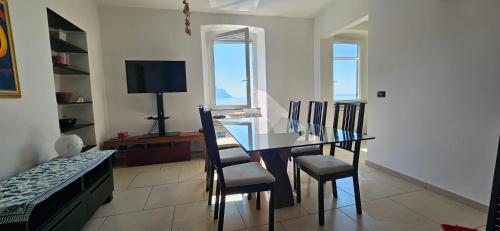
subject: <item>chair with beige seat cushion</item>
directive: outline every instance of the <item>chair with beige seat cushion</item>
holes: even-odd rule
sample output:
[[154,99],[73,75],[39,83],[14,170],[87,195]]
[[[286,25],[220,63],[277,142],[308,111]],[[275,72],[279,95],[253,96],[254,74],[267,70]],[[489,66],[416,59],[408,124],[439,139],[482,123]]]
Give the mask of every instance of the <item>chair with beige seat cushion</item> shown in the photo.
[[[250,156],[241,148],[230,148],[228,149],[223,149],[220,152],[220,157],[223,167],[250,162],[251,160]],[[213,185],[215,174],[215,169],[213,165],[212,167],[208,154],[206,160],[206,190],[209,194],[208,205],[212,205]],[[203,114],[205,110],[203,106],[198,107],[202,124],[204,128]],[[219,145],[219,140],[217,140],[217,144],[218,150],[222,148]],[[206,141],[205,144],[206,146]]]
[[[318,101],[309,101],[307,123],[321,126],[325,126],[326,123],[326,119],[328,104],[326,101],[322,102]],[[295,158],[300,156],[311,155],[323,155],[323,145],[316,145],[314,146],[310,146],[293,148],[289,151],[293,161],[293,176],[294,188],[297,188],[296,171],[295,173],[296,165]]]
[[[225,201],[226,195],[257,192],[270,191],[269,208],[269,230],[274,230],[274,214],[273,187],[275,180],[274,176],[266,170],[258,163],[254,162],[228,166],[223,165],[221,157],[221,152],[217,146],[216,137],[213,124],[212,115],[210,111],[202,112],[202,122],[207,149],[211,166],[213,166],[217,172],[218,176],[216,191],[216,200],[214,212],[214,219],[219,219],[218,224],[218,230],[222,231],[224,223]],[[260,203],[257,204],[257,209],[260,209]]]
[[[358,177],[358,169],[361,140],[354,142],[345,142],[337,144],[333,144],[329,155],[300,156],[295,159],[296,163],[295,169],[296,173],[296,184],[297,202],[300,203],[301,199],[300,174],[301,170],[318,180],[318,197],[319,219],[319,224],[324,226],[324,184],[330,180],[332,184],[332,192],[334,197],[337,198],[337,193],[336,180],[341,178],[352,177],[354,188],[356,204],[356,210],[358,214],[362,213],[360,193]],[[335,107],[334,124],[334,129],[340,129],[345,131],[347,136],[353,133],[362,134],[365,107],[365,103],[336,103]],[[336,148],[340,148],[353,153],[353,160],[351,164],[334,157]],[[339,113],[344,106],[341,124],[338,127]],[[357,126],[355,131],[355,126]]]

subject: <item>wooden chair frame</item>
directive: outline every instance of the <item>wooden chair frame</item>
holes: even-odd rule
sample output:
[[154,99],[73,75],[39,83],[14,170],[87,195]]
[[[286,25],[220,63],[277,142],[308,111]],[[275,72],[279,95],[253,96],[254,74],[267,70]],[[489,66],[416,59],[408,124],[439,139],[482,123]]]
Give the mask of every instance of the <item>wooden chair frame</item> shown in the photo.
[[[338,197],[336,182],[337,179],[352,177],[355,194],[356,208],[357,213],[361,214],[362,210],[360,193],[358,171],[360,150],[361,148],[361,141],[357,141],[353,142],[345,142],[337,144],[333,144],[330,153],[331,157],[335,155],[335,148],[338,147],[353,153],[353,160],[352,165],[354,169],[327,175],[318,175],[306,167],[297,162],[296,169],[296,183],[297,203],[301,203],[300,172],[302,170],[318,181],[318,199],[319,219],[319,223],[322,227],[324,224],[324,184],[329,181],[331,181],[332,187],[332,193],[335,199]],[[356,122],[357,103],[336,103],[335,107],[334,122],[334,129],[341,129],[350,132],[354,132],[354,125]],[[357,119],[357,126],[356,133],[361,134],[363,128],[365,107],[366,103],[359,103],[359,107]],[[340,128],[338,124],[339,116],[339,111],[342,106],[345,108],[341,126]],[[354,150],[352,150],[352,143],[354,143]]]
[[300,116],[300,111],[301,101],[290,101],[289,108],[288,119],[295,120],[299,120]]
[[[218,179],[216,187],[216,199],[214,213],[214,219],[219,219],[218,224],[218,230],[222,231],[223,229],[225,206],[225,198],[227,195],[256,192],[257,193],[265,191],[270,191],[269,210],[269,229],[270,231],[274,230],[274,206],[273,183],[267,184],[259,184],[233,187],[229,187],[225,185],[223,169],[217,144],[214,126],[213,123],[211,111],[203,112],[202,121],[205,139],[210,162],[217,172],[218,176]],[[260,199],[258,196],[257,203],[257,209],[260,209]],[[220,199],[220,205],[219,202],[219,197]]]

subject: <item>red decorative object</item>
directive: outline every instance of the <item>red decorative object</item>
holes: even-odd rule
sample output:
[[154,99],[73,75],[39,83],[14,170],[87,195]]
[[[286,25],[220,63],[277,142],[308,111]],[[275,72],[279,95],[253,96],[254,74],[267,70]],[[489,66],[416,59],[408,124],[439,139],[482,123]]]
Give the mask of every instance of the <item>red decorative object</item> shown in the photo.
[[464,228],[466,227],[455,226],[444,224],[441,225],[441,226],[443,230],[444,231],[480,231],[476,229]]
[[117,137],[120,139],[124,139],[129,137],[127,136],[129,136],[127,131],[121,131],[117,133]]
[[70,64],[69,57],[67,54],[59,54],[52,56],[53,63],[55,64],[68,65]]
[[191,36],[190,19],[190,7],[188,2],[186,1],[188,0],[183,0],[184,7],[183,12],[184,15],[186,16],[185,21],[185,33]]
[[72,93],[70,92],[56,92],[56,101],[59,103],[69,103],[71,99],[72,95]]

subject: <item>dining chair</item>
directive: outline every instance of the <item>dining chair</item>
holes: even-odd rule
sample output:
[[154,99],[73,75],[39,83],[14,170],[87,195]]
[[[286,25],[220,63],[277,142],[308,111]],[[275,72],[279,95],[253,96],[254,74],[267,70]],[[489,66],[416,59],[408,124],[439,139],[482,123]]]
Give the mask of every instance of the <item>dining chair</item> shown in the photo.
[[300,111],[301,101],[290,101],[289,107],[288,118],[288,119],[295,120],[299,120],[300,115]]
[[[250,156],[241,148],[237,148],[221,149],[218,143],[217,147],[220,152],[220,157],[221,163],[224,167],[227,166],[239,164],[246,163],[250,162],[251,160]],[[207,168],[206,175],[206,189],[209,193],[208,201],[208,205],[211,205],[212,201],[213,188],[213,184],[215,175],[215,169],[210,160],[210,156],[208,154],[205,159]],[[201,104],[198,109],[199,109],[200,117],[202,124],[204,130],[204,115],[205,109]],[[207,145],[207,153],[208,151],[208,146],[205,141],[205,145]]]
[[[327,108],[328,104],[325,100],[324,102],[318,101],[309,101],[307,121],[308,124],[312,124],[321,126],[325,126],[326,122]],[[293,163],[293,174],[294,190],[297,186],[296,173],[296,163],[295,158],[306,155],[323,155],[323,145],[315,145],[311,146],[292,148],[290,152]]]
[[[361,141],[354,141],[354,148],[351,142],[342,142],[338,144],[332,144],[330,155],[301,156],[296,158],[297,186],[296,190],[297,196],[297,203],[301,203],[300,171],[303,171],[318,181],[318,193],[319,225],[324,226],[324,184],[331,180],[333,196],[337,199],[337,193],[336,180],[349,177],[353,177],[353,182],[355,194],[356,210],[358,214],[362,213],[358,175],[358,169]],[[334,132],[336,136],[340,136],[347,137],[355,134],[353,133],[362,134],[365,108],[366,103],[335,103],[334,126]],[[351,164],[334,157],[335,152],[335,148],[340,148],[353,153],[353,160]],[[339,119],[339,111],[344,110],[340,126],[338,123]]]
[[[228,166],[226,166],[222,163],[221,154],[217,145],[215,132],[213,122],[211,111],[207,111],[203,113],[202,122],[209,158],[213,167],[217,171],[218,177],[216,188],[216,199],[214,213],[214,219],[218,219],[218,230],[222,231],[223,229],[225,208],[225,199],[227,195],[268,191],[270,192],[269,207],[269,230],[274,230],[274,202],[273,187],[275,180],[274,176],[261,166],[260,163],[252,162]],[[257,209],[260,209],[260,204],[257,204]]]
[[499,230],[500,224],[500,140],[498,145],[496,161],[494,173],[493,177],[493,181],[491,193],[489,209],[488,214],[486,230]]

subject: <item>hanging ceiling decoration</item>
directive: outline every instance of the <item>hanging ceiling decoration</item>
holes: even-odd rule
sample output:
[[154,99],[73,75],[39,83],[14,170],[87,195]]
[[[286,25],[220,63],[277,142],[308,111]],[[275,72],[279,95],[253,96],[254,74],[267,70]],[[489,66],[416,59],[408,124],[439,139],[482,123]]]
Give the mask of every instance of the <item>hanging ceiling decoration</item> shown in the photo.
[[185,16],[185,33],[190,36],[191,36],[190,17],[190,11],[189,2],[188,4],[187,0],[183,0],[184,7],[183,12]]

